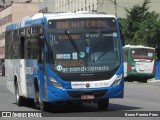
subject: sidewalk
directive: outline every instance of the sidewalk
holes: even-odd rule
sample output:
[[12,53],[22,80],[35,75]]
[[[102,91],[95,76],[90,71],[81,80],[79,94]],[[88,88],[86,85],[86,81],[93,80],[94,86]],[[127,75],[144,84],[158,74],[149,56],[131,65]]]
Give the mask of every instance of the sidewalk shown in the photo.
[[5,78],[5,77],[0,75],[0,80],[2,81],[3,80],[4,82]]
[[156,86],[160,86],[160,80],[155,80],[155,78],[151,78],[153,79],[149,79],[147,82],[147,84],[155,85]]

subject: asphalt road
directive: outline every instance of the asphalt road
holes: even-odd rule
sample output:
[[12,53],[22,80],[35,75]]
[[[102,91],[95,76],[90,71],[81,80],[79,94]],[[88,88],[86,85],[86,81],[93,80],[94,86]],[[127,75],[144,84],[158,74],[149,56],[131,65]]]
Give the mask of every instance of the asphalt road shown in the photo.
[[[43,112],[43,114],[54,117],[59,117],[56,119],[60,119],[60,117],[65,117],[65,119],[69,119],[71,117],[76,117],[77,119],[81,119],[78,117],[87,117],[87,120],[91,119],[90,117],[102,117],[100,119],[104,119],[103,117],[105,117],[110,114],[112,114],[113,115],[110,116],[114,116],[113,114],[119,114],[123,111],[127,113],[136,113],[134,112],[141,113],[143,110],[143,113],[149,111],[154,113],[156,111],[160,111],[160,86],[157,86],[144,83],[130,83],[126,82],[125,85],[124,95],[124,99],[111,99],[110,102],[109,109],[105,111],[101,111],[97,108],[96,104],[91,104],[75,105],[69,106],[71,105],[62,105],[58,106],[56,105],[52,106],[51,111],[49,112]],[[0,76],[0,111],[33,111],[38,112],[40,111],[33,106],[31,105],[21,106],[23,107],[18,107],[15,102],[15,96],[6,89],[6,83],[2,76],[1,78]],[[146,119],[145,117],[141,117],[143,119],[148,120],[152,119],[150,117]],[[159,118],[155,117],[157,120],[160,118],[160,114],[159,113]],[[6,119],[4,118],[0,118],[0,120]],[[130,117],[131,120],[134,117]],[[52,117],[48,118],[46,119],[52,119],[50,118]],[[128,119],[126,118],[121,118],[124,119]],[[113,119],[113,118],[114,117],[110,118]]]

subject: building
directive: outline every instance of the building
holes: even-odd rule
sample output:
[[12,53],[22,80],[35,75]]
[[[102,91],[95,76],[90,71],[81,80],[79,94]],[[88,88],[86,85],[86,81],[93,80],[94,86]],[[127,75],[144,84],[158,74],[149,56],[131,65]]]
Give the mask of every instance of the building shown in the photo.
[[97,11],[98,4],[97,0],[57,0],[55,3],[55,0],[54,0],[55,8],[55,12],[69,12],[84,11],[89,11],[91,13],[95,11]]
[[36,13],[42,12],[46,12],[48,11],[47,6],[47,4],[45,3],[13,3],[11,4],[2,10],[0,12],[0,61],[2,61],[3,63],[5,56],[5,38],[4,40],[5,36],[5,29],[8,24],[16,23],[21,21],[22,19],[23,18],[27,16],[32,15]]
[[0,11],[5,8],[11,4],[11,0],[0,0]]
[[1,0],[7,2],[8,1],[12,1],[13,4],[13,2],[16,3],[35,3],[42,2],[46,2],[48,0]]
[[[51,7],[55,6],[55,10],[51,10],[57,12],[68,12],[85,11],[90,11],[88,12],[93,13],[95,11],[102,12],[108,14],[112,14],[121,17],[126,17],[126,13],[125,9],[127,8],[128,9],[132,8],[135,5],[140,5],[145,1],[143,0],[48,0],[49,4],[53,6]],[[150,0],[151,4],[150,2],[149,7],[150,5],[149,10],[152,11],[157,11],[155,12],[160,13],[160,0]]]

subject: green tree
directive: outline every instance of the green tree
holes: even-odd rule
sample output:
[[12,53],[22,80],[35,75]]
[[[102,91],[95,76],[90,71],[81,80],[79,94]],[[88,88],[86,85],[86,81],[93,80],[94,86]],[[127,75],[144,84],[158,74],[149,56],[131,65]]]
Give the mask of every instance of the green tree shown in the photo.
[[135,32],[133,40],[135,40],[136,44],[140,44],[148,46],[155,47],[157,48],[159,46],[155,46],[159,44],[158,43],[160,38],[159,32],[160,34],[160,27],[159,14],[154,12],[155,11],[148,13],[146,17],[148,17],[145,20],[140,23],[139,30],[138,30]]
[[130,9],[126,9],[127,15],[127,17],[122,19],[121,17],[120,21],[122,30],[122,34],[123,34],[125,40],[125,44],[129,44],[140,45],[138,44],[149,46],[156,47],[156,45],[160,43],[159,41],[160,39],[160,25],[159,14],[154,11],[153,12],[149,12],[149,8],[148,4],[151,2],[148,0],[143,0],[145,1],[141,4],[143,5],[138,5],[132,6],[134,7]]

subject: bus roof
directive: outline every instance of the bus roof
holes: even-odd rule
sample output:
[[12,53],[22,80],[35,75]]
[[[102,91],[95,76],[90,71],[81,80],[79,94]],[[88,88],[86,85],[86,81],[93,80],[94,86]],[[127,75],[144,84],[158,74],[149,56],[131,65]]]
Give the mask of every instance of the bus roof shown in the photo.
[[102,17],[102,18],[107,17],[116,17],[112,15],[100,14],[92,14],[88,13],[85,11],[79,12],[81,11],[74,13],[69,12],[67,13],[39,13],[32,16],[27,17],[27,19],[25,18],[22,20],[27,20],[28,18],[28,20],[31,19],[29,20],[37,19],[45,17],[48,19],[46,20],[53,19],[62,19],[77,18],[94,18],[99,17],[97,18]]
[[80,18],[113,18],[117,19],[116,18],[114,15],[100,14],[96,13],[98,14],[91,14],[85,11],[78,11],[80,12],[72,13],[71,12],[65,13],[38,13],[34,15],[30,16],[24,17],[21,22],[9,25],[6,27],[6,31],[12,30],[24,27],[27,27],[33,25],[41,24],[45,22],[47,19],[47,21],[51,19],[55,19],[56,20],[61,19],[65,19]]
[[152,49],[156,49],[152,47],[142,46],[144,45],[126,45],[122,47],[125,48],[143,48]]

